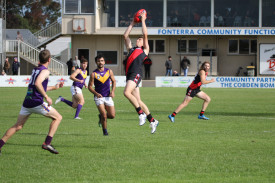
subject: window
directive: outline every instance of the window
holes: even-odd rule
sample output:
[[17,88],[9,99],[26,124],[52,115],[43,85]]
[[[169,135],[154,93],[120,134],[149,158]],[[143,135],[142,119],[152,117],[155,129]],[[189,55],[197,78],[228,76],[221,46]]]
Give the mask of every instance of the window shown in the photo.
[[257,27],[258,25],[259,13],[259,0],[241,0],[243,1],[237,0],[215,0],[214,3],[214,26],[217,27]]
[[157,53],[161,53],[165,52],[165,48],[164,50],[165,47],[164,42],[165,44],[164,40],[156,40],[155,43],[156,43],[156,47],[155,52]]
[[249,54],[249,40],[245,39],[240,39],[239,42],[239,54]]
[[110,65],[117,65],[118,61],[117,63],[117,51],[97,51],[97,55],[100,54],[102,54],[104,56],[105,60],[105,64]]
[[[151,1],[145,0],[119,0],[119,27],[127,27],[131,22],[135,13],[140,9],[145,9],[147,12],[147,16],[146,23],[148,27],[162,27],[163,25],[163,0],[149,0]],[[137,26],[141,26],[141,24],[137,24]]]
[[148,40],[150,49],[150,53],[148,54],[153,53],[164,53],[165,51],[165,40]]
[[64,13],[67,14],[92,14],[94,13],[94,9],[95,1],[93,0],[65,0],[64,3]]
[[103,7],[104,13],[102,17],[102,26],[105,27],[115,27],[115,10],[116,12],[115,4],[115,0],[104,0],[103,3]]
[[[154,39],[150,39],[149,41],[148,39],[149,48],[150,46],[149,54],[164,53],[165,51],[165,40]],[[132,47],[135,47],[136,46],[136,42],[137,38],[129,38],[131,39]],[[124,45],[124,52],[127,53],[127,50],[125,44]]]
[[241,55],[248,54],[255,54],[257,51],[257,40],[241,39],[239,40],[229,40],[229,54],[237,54]]
[[149,45],[150,49],[150,51],[148,52],[152,53],[154,49],[154,40],[148,40]]
[[178,52],[187,52],[187,40],[178,40]]
[[238,53],[238,40],[229,40],[229,53]]
[[189,53],[196,53],[197,51],[197,40],[189,40]]
[[81,14],[87,14],[87,13],[89,14],[94,13],[94,1],[92,0],[81,0]]
[[197,53],[197,40],[178,40],[178,52],[181,53]]
[[78,1],[72,0],[65,0],[65,13],[72,14],[78,14]]
[[211,0],[167,0],[167,27],[192,27],[196,26],[205,27],[209,27],[210,25],[211,17],[210,19],[211,13]]
[[257,40],[251,40],[250,48],[250,52],[253,53],[257,53]]
[[273,0],[262,0],[262,26],[265,27],[275,27],[275,1]]

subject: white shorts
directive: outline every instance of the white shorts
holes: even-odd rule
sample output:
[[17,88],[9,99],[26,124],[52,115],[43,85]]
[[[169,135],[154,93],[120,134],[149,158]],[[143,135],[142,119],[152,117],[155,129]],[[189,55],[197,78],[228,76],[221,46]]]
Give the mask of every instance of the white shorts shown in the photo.
[[44,102],[43,104],[36,107],[30,108],[26,108],[22,106],[19,114],[22,115],[29,115],[33,113],[44,115],[45,115],[50,112],[51,109],[54,109],[50,106],[48,106],[48,103]]
[[82,94],[82,89],[80,89],[80,88],[75,86],[71,86],[71,92],[72,96],[76,95],[77,94]]
[[114,106],[114,101],[113,103],[112,97],[105,97],[97,98],[95,95],[94,100],[96,105],[99,106],[101,104],[103,104],[107,106]]

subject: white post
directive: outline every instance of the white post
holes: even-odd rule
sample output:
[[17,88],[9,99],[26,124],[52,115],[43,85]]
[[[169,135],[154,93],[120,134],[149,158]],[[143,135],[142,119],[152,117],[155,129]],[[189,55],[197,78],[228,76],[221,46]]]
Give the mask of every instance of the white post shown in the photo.
[[20,66],[21,68],[20,59],[20,40],[18,40],[18,51],[17,58],[19,65],[18,71],[18,75],[20,75]]

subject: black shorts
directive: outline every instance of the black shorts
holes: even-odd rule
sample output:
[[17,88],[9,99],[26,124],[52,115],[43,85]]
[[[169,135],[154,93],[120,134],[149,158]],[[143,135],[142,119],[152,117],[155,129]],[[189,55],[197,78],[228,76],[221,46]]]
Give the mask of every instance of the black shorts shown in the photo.
[[139,83],[141,82],[142,78],[140,74],[132,73],[130,75],[129,73],[126,77],[126,82],[129,80],[131,80],[135,82],[138,88]]
[[201,92],[200,88],[192,89],[189,87],[188,86],[186,93],[186,95],[192,97],[192,98],[196,96],[197,93]]

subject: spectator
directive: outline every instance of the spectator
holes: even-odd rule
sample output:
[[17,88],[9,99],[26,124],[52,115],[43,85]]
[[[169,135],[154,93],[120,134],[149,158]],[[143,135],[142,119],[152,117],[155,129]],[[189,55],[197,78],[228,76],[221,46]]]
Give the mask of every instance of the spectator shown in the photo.
[[2,70],[2,76],[6,76],[6,74],[4,70]]
[[172,76],[172,57],[170,56],[168,56],[168,61],[167,59],[165,63],[166,71],[166,76]]
[[67,64],[66,62],[68,69],[68,75],[71,75],[72,67],[73,64],[72,63],[73,61],[71,57],[68,62],[67,60]]
[[182,72],[184,76],[187,76],[189,67],[190,65],[190,60],[188,59],[187,58],[185,55],[181,62],[181,66]]
[[17,31],[16,41],[17,40],[23,41],[23,37],[20,32],[21,31]]
[[150,79],[150,68],[152,64],[152,62],[150,58],[149,57],[149,56],[144,60],[143,65],[144,63],[145,73],[145,79]]
[[75,60],[73,60],[72,65],[72,72],[79,68],[80,68],[80,59],[79,61],[78,56],[75,56]]
[[18,71],[20,66],[20,62],[19,64],[17,57],[14,57],[14,60],[12,65],[12,69],[13,75],[18,75]]
[[179,74],[175,69],[172,75],[173,76],[179,76]]
[[5,68],[3,68],[5,73],[8,74],[10,69],[10,65],[9,60],[7,57],[5,60],[4,67]]

